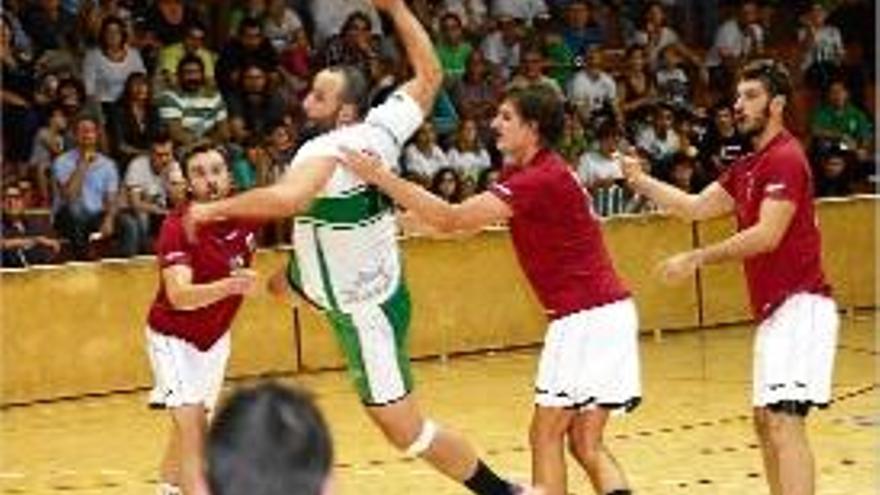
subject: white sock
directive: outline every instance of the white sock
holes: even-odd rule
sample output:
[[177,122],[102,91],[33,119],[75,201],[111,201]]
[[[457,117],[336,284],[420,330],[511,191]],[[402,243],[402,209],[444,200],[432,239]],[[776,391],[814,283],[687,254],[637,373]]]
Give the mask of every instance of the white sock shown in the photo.
[[157,495],[182,495],[182,491],[179,487],[169,483],[165,482],[160,482],[158,486]]

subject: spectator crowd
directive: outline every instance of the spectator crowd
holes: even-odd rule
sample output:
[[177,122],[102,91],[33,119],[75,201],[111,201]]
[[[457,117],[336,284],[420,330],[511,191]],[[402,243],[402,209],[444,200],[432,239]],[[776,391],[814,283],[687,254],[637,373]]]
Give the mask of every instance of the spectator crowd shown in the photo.
[[[386,22],[366,0],[3,0],[0,52],[2,59],[2,266],[149,254],[164,215],[187,200],[187,190],[177,159],[188,147],[208,141],[224,148],[238,190],[269,184],[279,177],[300,144],[315,132],[304,119],[301,103],[313,73],[332,64],[359,66],[371,83],[371,101],[381,101],[410,70]],[[595,211],[602,216],[653,210],[653,205],[627,188],[613,153],[634,148],[649,159],[651,174],[691,192],[714,180],[737,157],[748,152],[746,139],[738,133],[731,98],[738,68],[748,60],[764,56],[784,61],[797,77],[789,125],[809,147],[817,196],[840,196],[873,191],[876,184],[874,128],[875,49],[874,2],[863,0],[790,1],[754,0],[671,0],[648,2],[629,0],[414,0],[409,3],[432,34],[446,80],[433,112],[405,149],[399,173],[455,203],[497,181],[505,159],[496,149],[489,125],[505,89],[538,84],[549,86],[566,101],[566,123],[556,145],[590,193]],[[265,227],[262,244],[285,243],[289,233],[286,224]]]

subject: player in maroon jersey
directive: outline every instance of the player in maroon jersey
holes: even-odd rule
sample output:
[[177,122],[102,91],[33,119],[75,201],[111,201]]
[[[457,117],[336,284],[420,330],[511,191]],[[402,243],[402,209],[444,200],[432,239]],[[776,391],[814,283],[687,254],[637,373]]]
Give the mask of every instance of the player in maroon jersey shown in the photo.
[[810,167],[801,145],[784,126],[784,110],[792,91],[787,69],[777,61],[761,60],[745,65],[738,80],[735,113],[740,133],[750,138],[754,151],[738,159],[720,178],[693,196],[647,176],[636,157],[621,157],[624,172],[633,188],[684,219],[699,220],[735,213],[738,233],[720,242],[676,255],[661,264],[661,274],[668,282],[688,278],[702,265],[741,260],[744,266],[752,310],[759,324],[754,347],[753,384],[754,422],[761,446],[768,484],[773,495],[814,494],[814,461],[806,435],[805,418],[811,406],[825,407],[829,403],[839,318],[822,270],[820,235],[815,218]]
[[[208,489],[204,478],[203,449],[208,414],[214,406],[220,391],[230,350],[229,327],[246,294],[254,291],[256,276],[250,267],[255,246],[254,225],[238,221],[222,222],[205,226],[199,230],[195,242],[189,242],[182,224],[187,204],[168,214],[162,226],[156,246],[160,275],[159,289],[149,312],[147,334],[148,353],[153,370],[155,385],[150,398],[151,406],[168,408],[173,422],[171,434],[160,472],[160,494],[208,495]],[[196,202],[214,200],[228,196],[231,191],[231,177],[224,156],[213,148],[201,147],[190,152],[183,165],[192,199]]]
[[591,201],[566,161],[549,147],[551,142],[560,134],[564,117],[562,102],[552,90],[539,86],[512,91],[503,101],[491,125],[498,135],[498,146],[510,161],[499,183],[455,206],[386,170],[374,156],[351,151],[346,154],[346,166],[366,181],[375,184],[430,228],[440,232],[468,232],[501,221],[508,221],[518,260],[550,319],[535,383],[535,409],[530,430],[534,484],[550,495],[567,494],[564,454],[566,437],[573,455],[584,468],[596,492],[602,495],[625,495],[631,492],[621,469],[601,438],[611,410],[629,411],[637,406],[641,399],[637,312],[628,292],[617,275],[603,241],[599,223],[589,206]]

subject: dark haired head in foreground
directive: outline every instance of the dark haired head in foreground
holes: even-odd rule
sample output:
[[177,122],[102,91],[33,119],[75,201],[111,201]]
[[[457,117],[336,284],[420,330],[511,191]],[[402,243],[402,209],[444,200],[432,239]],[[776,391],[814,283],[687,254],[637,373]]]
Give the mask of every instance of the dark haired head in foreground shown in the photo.
[[210,490],[215,495],[326,495],[333,454],[331,439],[324,419],[309,395],[299,390],[286,388],[273,382],[237,392],[220,410],[209,433],[206,452]]

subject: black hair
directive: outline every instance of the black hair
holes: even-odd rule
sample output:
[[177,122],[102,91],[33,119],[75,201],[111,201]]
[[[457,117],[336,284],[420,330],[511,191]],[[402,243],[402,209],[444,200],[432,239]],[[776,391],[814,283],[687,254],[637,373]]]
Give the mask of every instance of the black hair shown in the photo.
[[535,40],[527,40],[522,44],[520,49],[521,57],[520,56],[521,63],[527,53],[534,54],[538,54],[543,61],[546,57],[544,51],[541,45]]
[[84,84],[80,79],[72,76],[60,78],[56,91],[56,95],[60,98],[62,88],[66,86],[72,87],[77,93],[81,103],[84,103],[86,98],[86,92]]
[[271,89],[272,83],[271,79],[269,76],[270,72],[263,63],[253,58],[247,58],[242,64],[239,71],[238,87],[243,88],[244,86],[245,74],[252,69],[258,69],[265,79],[264,87],[264,91]]
[[827,83],[827,85],[822,89],[823,97],[828,98],[831,92],[831,88],[836,85],[842,85],[848,94],[853,94],[847,82],[844,78],[839,75],[833,75]]
[[185,178],[189,181],[189,165],[192,159],[199,155],[210,152],[218,152],[223,158],[224,163],[229,167],[229,163],[227,159],[227,154],[224,149],[215,145],[209,141],[205,140],[201,140],[184,147],[180,152],[182,156],[181,165],[181,170]]
[[152,87],[146,73],[141,71],[136,71],[129,74],[124,84],[124,88],[117,101],[123,103],[127,102],[131,97],[134,85],[138,81],[142,81],[147,85],[149,93],[152,93]]
[[710,110],[710,114],[713,118],[716,117],[719,112],[723,110],[727,110],[733,113],[733,109],[734,103],[729,97],[725,97],[718,100],[715,104],[711,106]]
[[186,25],[183,31],[187,34],[194,30],[198,30],[207,35],[207,27],[204,22],[199,19],[191,19]]
[[476,187],[476,192],[481,192],[486,191],[489,186],[489,178],[491,174],[496,173],[500,173],[501,170],[500,167],[493,166],[488,168],[481,170],[478,175]]
[[537,131],[544,146],[551,146],[561,135],[565,124],[565,114],[563,102],[559,95],[549,86],[540,83],[520,88],[516,88],[509,91],[504,100],[510,102],[516,109],[520,117],[527,122],[534,122],[537,126]]
[[330,473],[333,459],[332,441],[326,424],[320,412],[309,395],[303,391],[287,388],[274,383],[266,383],[253,388],[237,391],[221,409],[208,434],[206,451],[208,484],[213,495],[319,495]]
[[788,102],[792,92],[792,86],[790,74],[788,69],[783,63],[775,61],[771,59],[756,59],[746,64],[741,70],[739,80],[759,80],[763,85],[772,98],[776,96],[782,96]]
[[122,44],[125,45],[128,41],[129,37],[128,28],[125,22],[121,18],[114,16],[109,16],[104,18],[100,25],[98,39],[98,43],[101,49],[106,49],[105,40],[106,33],[110,26],[115,24],[120,28],[122,39]]
[[367,26],[367,30],[372,30],[372,19],[364,12],[359,10],[351,13],[346,19],[341,28],[340,33],[344,35],[349,31],[354,23],[358,21],[364,22]]
[[99,133],[103,132],[103,128],[102,124],[101,119],[94,111],[82,111],[77,114],[74,118],[71,127],[72,129],[76,129],[80,123],[85,122],[90,122],[96,125],[98,129]]
[[241,35],[248,29],[255,28],[259,29],[262,33],[262,23],[258,18],[249,16],[244,18],[239,25],[238,34]]
[[198,55],[189,53],[183,56],[180,60],[177,65],[177,74],[179,75],[185,65],[194,64],[199,66],[204,74],[205,69],[205,65],[203,60]]
[[53,100],[48,104],[46,108],[45,113],[47,120],[54,114],[58,112],[64,115],[65,114],[65,110],[64,106],[60,104],[60,102]]
[[198,65],[202,72],[202,76],[206,75],[205,74],[205,61],[200,57],[194,53],[188,53],[183,56],[177,64],[177,70],[176,74],[179,81],[180,77],[183,72],[183,68],[189,65]]
[[460,16],[456,12],[452,11],[445,11],[440,17],[440,21],[441,27],[448,20],[452,20],[457,23],[459,27],[463,27],[463,22]]
[[646,49],[643,45],[636,44],[632,44],[625,48],[624,54],[626,60],[631,59],[634,53],[638,51],[642,52],[644,58]]
[[611,119],[604,119],[598,126],[596,130],[596,139],[601,140],[607,138],[619,138],[621,134],[620,130],[616,122]]
[[441,192],[440,188],[445,176],[450,175],[452,176],[455,184],[455,188],[452,194],[449,198],[444,198],[453,203],[457,203],[461,202],[464,191],[463,190],[464,185],[461,177],[458,172],[453,167],[445,166],[437,170],[431,178],[430,191],[440,196]]
[[161,126],[153,135],[150,141],[152,146],[160,145],[168,143],[173,141],[173,139],[167,128]]
[[666,13],[662,2],[655,0],[647,2],[643,5],[640,17],[641,22],[645,23],[647,19],[649,13],[653,8],[658,7],[665,13]]

